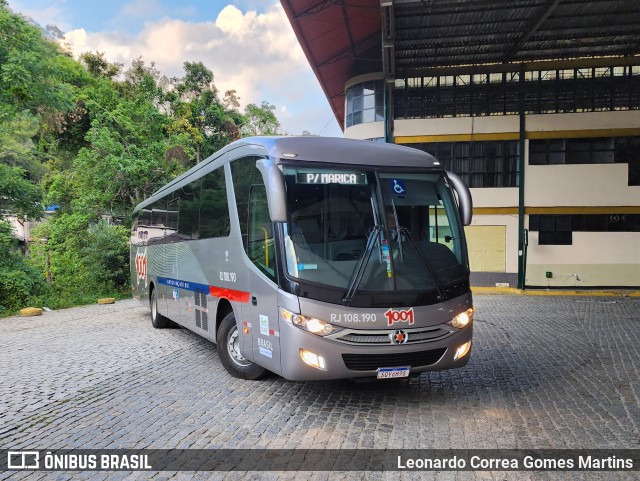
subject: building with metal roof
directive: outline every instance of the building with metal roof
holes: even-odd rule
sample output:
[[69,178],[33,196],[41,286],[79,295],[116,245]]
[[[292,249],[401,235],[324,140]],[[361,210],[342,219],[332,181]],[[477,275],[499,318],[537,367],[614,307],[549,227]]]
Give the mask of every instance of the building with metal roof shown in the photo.
[[419,148],[437,156],[447,168],[461,175],[473,191],[475,223],[467,228],[474,285],[545,286],[640,286],[640,32],[640,1],[624,0],[281,0],[292,26],[346,137],[387,141]]

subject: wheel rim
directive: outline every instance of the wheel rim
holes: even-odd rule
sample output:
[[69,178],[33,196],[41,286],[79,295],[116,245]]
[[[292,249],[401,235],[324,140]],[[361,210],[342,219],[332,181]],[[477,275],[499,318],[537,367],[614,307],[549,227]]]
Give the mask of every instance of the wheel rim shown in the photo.
[[240,351],[240,341],[237,328],[235,325],[230,331],[227,337],[227,349],[230,356],[233,362],[239,366],[245,367],[250,365],[251,363],[243,357]]

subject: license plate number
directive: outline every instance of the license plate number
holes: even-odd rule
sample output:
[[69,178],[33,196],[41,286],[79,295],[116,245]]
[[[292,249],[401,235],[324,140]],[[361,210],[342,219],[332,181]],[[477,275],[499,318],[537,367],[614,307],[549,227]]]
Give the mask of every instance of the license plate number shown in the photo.
[[403,378],[409,376],[410,368],[408,367],[403,367],[401,368],[379,368],[377,371],[377,378],[380,379]]

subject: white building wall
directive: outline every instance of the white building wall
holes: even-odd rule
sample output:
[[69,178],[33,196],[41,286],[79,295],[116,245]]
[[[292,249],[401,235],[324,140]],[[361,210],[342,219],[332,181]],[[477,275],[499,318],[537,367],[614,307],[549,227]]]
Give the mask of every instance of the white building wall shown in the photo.
[[529,207],[552,206],[636,206],[640,203],[640,186],[628,186],[628,164],[581,164],[579,165],[527,165],[525,179],[525,205]]
[[[565,246],[547,245],[538,245],[538,233],[530,231],[526,280],[527,285],[544,286],[570,286],[575,287],[606,286],[635,287],[640,286],[640,232],[573,232],[573,244]],[[546,278],[546,272],[551,272],[552,278]]]
[[394,133],[395,137],[412,136],[439,135],[473,134],[500,133],[509,132],[518,133],[519,129],[519,119],[517,115],[504,116],[467,117],[445,118],[421,119],[404,119],[396,120],[394,126]]
[[367,139],[382,138],[385,136],[384,131],[384,122],[370,122],[355,125],[345,129],[344,134],[345,138],[360,139],[360,140]]

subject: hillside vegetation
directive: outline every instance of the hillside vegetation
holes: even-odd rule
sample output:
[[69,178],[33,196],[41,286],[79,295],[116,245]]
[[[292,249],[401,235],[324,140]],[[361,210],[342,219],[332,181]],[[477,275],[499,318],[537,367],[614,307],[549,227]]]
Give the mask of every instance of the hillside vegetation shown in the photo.
[[[274,106],[264,101],[261,105],[250,104],[242,111],[235,91],[217,92],[212,71],[200,62],[184,62],[184,76],[177,78],[166,78],[150,64],[139,58],[129,66],[109,63],[101,53],[84,53],[77,62],[55,42],[43,38],[41,30],[9,10],[5,2],[0,0],[0,315],[30,304],[54,308],[95,301],[100,296],[127,295],[129,288],[128,234],[132,208],[162,185],[225,145],[241,136],[275,134],[280,129]],[[32,242],[21,244],[12,237],[7,217],[16,214],[21,221],[43,218],[44,205],[60,207],[31,233]]]

